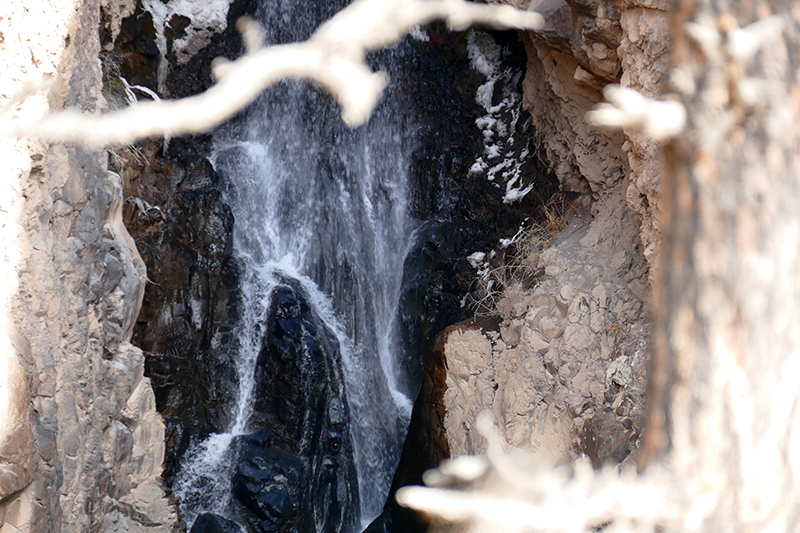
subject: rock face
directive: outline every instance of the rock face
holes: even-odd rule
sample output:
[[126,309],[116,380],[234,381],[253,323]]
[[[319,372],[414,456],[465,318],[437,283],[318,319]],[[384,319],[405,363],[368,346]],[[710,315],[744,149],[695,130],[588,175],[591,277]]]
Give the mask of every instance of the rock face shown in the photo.
[[238,268],[231,255],[232,213],[222,199],[223,184],[208,161],[197,153],[203,139],[193,139],[193,149],[187,149],[185,140],[175,140],[171,150],[180,156],[170,160],[158,154],[164,148],[161,142],[142,143],[137,152],[125,150],[121,151],[122,173],[126,185],[125,220],[147,265],[150,284],[136,326],[134,340],[146,354],[146,372],[152,380],[158,408],[166,423],[167,461],[165,475],[168,481],[174,472],[176,459],[190,446],[190,436],[225,430],[231,415],[216,405],[229,405],[230,387],[226,386],[235,378],[234,368],[226,354],[232,341],[231,333],[238,310]]
[[271,445],[270,432],[265,429],[252,436],[240,438],[236,445],[241,449],[232,484],[233,495],[248,512],[252,524],[265,530],[278,530],[290,527],[300,527],[305,530],[313,528],[313,514],[303,507],[303,496],[301,488],[304,480],[304,468],[303,461],[289,453]]
[[221,517],[212,513],[204,513],[197,518],[191,530],[191,533],[240,533],[239,525],[234,522]]
[[400,487],[421,484],[424,472],[439,465],[444,459],[451,456],[450,447],[444,423],[447,410],[442,397],[446,390],[445,381],[447,373],[447,367],[444,354],[444,343],[451,332],[463,326],[456,325],[448,328],[434,339],[432,346],[426,355],[423,381],[417,398],[414,404],[407,436],[383,512],[370,525],[364,533],[382,533],[392,531],[403,531],[407,533],[424,532],[428,529],[427,521],[414,512],[399,505],[393,496]]
[[[646,304],[649,298],[649,248],[655,246],[654,212],[641,208],[649,202],[637,187],[656,176],[657,164],[652,152],[634,153],[636,138],[589,128],[582,116],[601,100],[600,90],[606,83],[635,79],[657,92],[660,81],[660,47],[647,45],[648,39],[657,39],[664,28],[659,10],[643,12],[641,20],[630,18],[626,7],[607,2],[566,3],[562,2],[516,2],[516,7],[540,10],[549,21],[541,35],[522,34],[528,57],[523,87],[525,107],[530,111],[533,134],[540,143],[540,155],[573,200],[561,215],[566,226],[536,261],[543,275],[532,289],[511,284],[497,305],[501,323],[492,327],[463,326],[446,331],[441,340],[441,366],[445,382],[420,395],[414,414],[422,413],[422,405],[442,404],[422,417],[423,425],[440,420],[446,437],[443,447],[452,455],[481,454],[486,444],[474,425],[479,413],[487,410],[509,444],[521,448],[534,450],[555,461],[566,461],[584,452],[596,466],[624,461],[635,448],[644,420],[644,392],[649,355]],[[652,59],[657,64],[649,77],[640,70]],[[413,434],[405,446],[414,448]],[[403,482],[419,482],[408,476]]]
[[251,426],[269,428],[272,435],[268,442],[251,443],[240,457],[234,482],[234,494],[255,517],[249,517],[251,528],[278,531],[297,526],[304,531],[351,531],[358,517],[358,486],[349,431],[349,409],[344,394],[344,380],[338,341],[311,309],[301,288],[292,282],[274,291],[272,306],[256,368],[256,394]]
[[[414,183],[411,210],[414,217],[427,222],[418,230],[417,245],[406,258],[400,309],[407,344],[406,351],[414,361],[425,361],[428,345],[445,328],[468,318],[472,313],[460,303],[474,281],[474,272],[466,258],[470,253],[492,247],[500,237],[517,231],[533,202],[529,197],[510,205],[503,202],[503,183],[488,180],[485,175],[473,175],[470,170],[485,149],[483,139],[496,132],[482,131],[476,125],[476,119],[484,113],[475,97],[485,77],[470,65],[468,48],[469,36],[450,32],[443,24],[428,27],[429,42],[412,41],[415,53],[405,68],[415,73],[417,90],[403,92],[403,106],[416,121],[409,126],[415,133],[410,141],[411,157],[410,173]],[[514,34],[481,35],[507,52],[496,68],[511,72],[510,79],[493,80],[490,93],[495,100],[502,100],[505,90],[520,93],[525,62],[523,45]],[[530,133],[523,119],[505,133],[516,140],[507,143],[491,162],[493,166],[502,166],[503,159],[528,147]],[[552,180],[537,165],[535,158],[529,157],[519,165],[526,184],[532,181],[542,184]],[[507,117],[483,117],[489,123],[513,122]]]
[[[129,343],[144,290],[145,268],[122,221],[122,179],[107,168],[107,153],[27,141],[2,140],[3,196],[2,328],[0,362],[0,531],[171,531],[178,519],[160,480],[164,453],[164,430],[144,368],[142,352]],[[93,112],[103,105],[99,56],[100,1],[66,2],[4,2],[2,9],[2,59],[5,84],[2,90],[3,105],[28,80],[49,72],[56,79],[48,92],[41,92],[12,107],[13,116],[33,118],[66,105]]]
[[552,247],[539,260],[546,273],[533,292],[511,287],[497,306],[503,319],[498,332],[475,329],[451,332],[446,341],[447,376],[444,403],[447,412],[444,423],[452,455],[479,454],[485,449],[484,437],[474,429],[477,415],[487,410],[509,445],[535,451],[556,462],[586,453],[596,466],[624,461],[633,449],[644,422],[644,392],[649,351],[642,317],[647,268],[640,255],[637,263],[632,249],[618,248],[608,239],[598,243],[599,228],[620,232],[627,219],[629,243],[635,243],[636,218],[624,205],[617,210],[601,214],[589,225],[590,215],[576,216]]
[[656,143],[632,132],[610,134],[587,126],[583,116],[596,103],[602,100],[599,90],[608,83],[615,82],[635,89],[650,97],[660,95],[667,69],[667,52],[669,48],[669,4],[661,1],[594,0],[582,1],[546,0],[516,0],[517,7],[538,10],[546,16],[547,22],[542,35],[524,34],[528,58],[528,70],[524,84],[526,107],[530,112],[537,137],[545,147],[547,161],[567,191],[590,192],[596,201],[605,195],[624,195],[630,207],[641,219],[640,237],[644,254],[651,268],[659,236],[656,217],[659,198],[659,161]]
[[534,450],[554,461],[564,461],[584,452],[596,466],[629,460],[644,424],[644,392],[649,355],[647,306],[650,296],[649,278],[660,233],[656,220],[659,197],[659,162],[656,144],[632,132],[610,133],[588,127],[583,117],[601,99],[600,90],[608,83],[621,83],[652,97],[661,94],[669,41],[667,5],[659,2],[529,0],[507,0],[517,8],[536,10],[546,15],[546,26],[540,34],[522,34],[528,56],[527,74],[523,85],[526,105],[545,160],[560,181],[562,190],[580,194],[565,215],[568,225],[538,258],[538,266],[544,273],[533,291],[511,286],[496,307],[503,321],[497,331],[477,328],[451,331],[444,343],[447,374],[443,398],[445,409],[444,426],[452,455],[483,453],[487,444],[475,428],[476,415],[487,410],[509,444]]
[[[152,379],[158,409],[166,424],[167,454],[164,475],[167,484],[172,482],[178,463],[193,439],[229,428],[235,370],[231,359],[232,333],[239,311],[239,266],[232,257],[233,216],[223,197],[227,186],[216,173],[207,158],[212,150],[210,134],[168,141],[145,141],[119,151],[113,162],[122,174],[125,190],[124,219],[147,266],[149,283],[134,333],[134,341],[145,353],[146,375]],[[217,56],[236,57],[241,54],[241,39],[234,25],[236,19],[253,9],[253,0],[206,2],[189,19],[185,12],[191,4],[154,2],[150,11],[143,2],[136,2],[125,11],[112,4],[103,6],[102,58],[108,98],[112,103],[122,100],[121,79],[159,93],[163,98],[178,98],[202,92],[211,85],[210,62]]]

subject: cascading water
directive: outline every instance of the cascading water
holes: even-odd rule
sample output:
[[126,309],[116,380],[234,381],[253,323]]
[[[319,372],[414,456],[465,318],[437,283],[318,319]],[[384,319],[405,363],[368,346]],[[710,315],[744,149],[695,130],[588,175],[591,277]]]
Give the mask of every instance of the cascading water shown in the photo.
[[[343,375],[343,396],[328,407],[328,419],[346,416],[357,481],[358,523],[363,529],[382,509],[397,462],[411,411],[414,390],[403,367],[403,344],[398,337],[398,311],[405,258],[412,245],[414,224],[408,213],[408,165],[402,131],[402,110],[393,109],[391,91],[367,126],[351,131],[341,121],[334,103],[327,95],[300,82],[285,82],[268,90],[241,120],[215,134],[214,167],[232,187],[228,198],[235,216],[234,251],[243,266],[242,294],[243,310],[235,359],[239,390],[229,430],[195,443],[185,454],[173,485],[185,519],[191,524],[200,513],[209,512],[236,519],[231,503],[236,455],[235,438],[260,428],[250,424],[258,393],[257,366],[263,353],[278,290],[288,288],[310,307],[310,314],[331,337],[339,360],[325,362]],[[330,13],[313,13],[290,2],[264,0],[260,15],[270,43],[303,39]],[[304,385],[297,397],[311,406],[311,354],[303,347],[306,358],[298,372]],[[298,448],[303,453],[315,445],[310,423],[304,423]],[[315,516],[315,530],[347,530],[347,524],[324,524]],[[315,9],[333,11],[335,6]],[[391,61],[382,67],[391,70]]]

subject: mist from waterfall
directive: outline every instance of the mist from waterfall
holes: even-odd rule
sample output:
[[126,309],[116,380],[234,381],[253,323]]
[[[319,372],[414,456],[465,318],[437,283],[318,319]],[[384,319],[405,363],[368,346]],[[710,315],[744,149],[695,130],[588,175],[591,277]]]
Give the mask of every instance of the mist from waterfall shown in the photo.
[[[225,517],[231,500],[230,472],[235,460],[231,444],[234,437],[258,429],[249,426],[254,403],[256,366],[266,333],[265,326],[275,289],[288,281],[301,288],[314,314],[338,340],[355,467],[357,474],[361,524],[364,528],[382,509],[397,465],[415,393],[404,368],[403,344],[398,331],[398,311],[405,259],[413,244],[414,222],[409,215],[409,162],[404,150],[402,110],[394,108],[391,86],[384,101],[368,124],[355,130],[345,127],[330,96],[301,82],[284,82],[271,88],[238,120],[215,133],[212,164],[230,187],[226,197],[234,212],[234,253],[243,267],[241,286],[243,313],[237,331],[238,352],[234,356],[238,389],[229,430],[194,443],[184,456],[173,486],[188,524],[201,512],[213,512]],[[260,13],[268,44],[303,39],[333,10],[332,6],[311,8],[291,2],[264,0]],[[384,54],[382,67],[391,70],[392,53]]]

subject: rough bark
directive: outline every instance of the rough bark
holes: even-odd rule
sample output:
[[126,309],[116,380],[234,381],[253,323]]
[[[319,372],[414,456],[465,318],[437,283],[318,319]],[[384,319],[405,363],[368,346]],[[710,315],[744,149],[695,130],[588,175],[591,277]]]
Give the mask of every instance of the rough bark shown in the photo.
[[[675,79],[689,118],[688,133],[670,144],[666,151],[664,225],[668,230],[664,240],[657,289],[657,352],[646,454],[667,450],[677,479],[685,480],[684,494],[691,503],[685,531],[797,531],[800,525],[800,388],[796,385],[800,370],[800,148],[800,89],[796,82],[800,45],[797,7],[785,2],[740,3],[727,0],[682,0],[673,16]],[[781,17],[779,26],[767,32],[761,50],[750,60],[736,52],[744,42],[736,29],[773,15]],[[691,21],[721,39],[719,45],[690,38]],[[750,98],[747,87],[757,82],[756,97]]]

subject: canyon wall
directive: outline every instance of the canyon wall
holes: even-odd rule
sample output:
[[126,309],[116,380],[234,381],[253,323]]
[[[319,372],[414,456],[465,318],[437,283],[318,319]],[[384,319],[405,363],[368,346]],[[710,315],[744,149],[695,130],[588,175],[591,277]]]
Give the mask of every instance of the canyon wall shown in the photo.
[[487,410],[509,444],[537,451],[557,463],[585,453],[596,466],[630,460],[644,425],[644,404],[649,353],[648,306],[655,248],[658,244],[659,164],[656,144],[633,132],[612,133],[587,126],[583,115],[602,99],[600,91],[608,83],[618,83],[658,97],[665,77],[669,43],[667,2],[613,0],[508,0],[516,8],[540,11],[547,20],[542,33],[523,33],[528,59],[523,97],[542,151],[540,156],[556,175],[564,192],[576,193],[560,214],[561,223],[549,247],[533,259],[543,274],[533,291],[512,284],[496,307],[503,319],[498,332],[466,327],[452,329],[444,344],[447,375],[443,399],[446,411],[444,425],[452,455],[483,453],[486,441],[475,428],[476,416]]
[[[3,174],[0,212],[3,250],[0,350],[0,531],[171,531],[179,519],[160,479],[164,456],[164,429],[144,367],[143,352],[129,343],[145,287],[145,267],[122,221],[122,184],[120,176],[108,170],[108,152],[61,145],[45,145],[35,140],[0,140]],[[0,9],[0,60],[3,77],[0,99],[5,111],[17,119],[32,120],[69,105],[90,113],[103,109],[100,55],[101,0],[9,0]],[[112,31],[131,6],[115,1],[104,30]]]
[[[659,231],[656,219],[659,198],[657,146],[632,132],[612,134],[587,127],[582,115],[601,99],[600,88],[615,81],[658,96],[666,69],[668,7],[663,1],[513,1],[516,7],[541,11],[549,22],[541,35],[522,34],[528,55],[525,98],[544,163],[552,169],[564,191],[576,193],[565,214],[568,224],[537,260],[545,275],[533,291],[511,286],[497,306],[503,322],[495,333],[463,326],[451,329],[442,345],[447,364],[444,380],[444,426],[450,454],[480,453],[485,443],[474,429],[476,415],[488,410],[510,444],[540,451],[559,461],[584,451],[595,463],[623,461],[635,447],[641,429],[648,353],[646,303]],[[0,142],[0,161],[6,177],[0,184],[0,233],[3,246],[0,345],[0,531],[168,531],[180,523],[161,480],[165,451],[165,431],[140,350],[130,344],[143,296],[146,277],[144,264],[122,222],[123,178],[108,169],[109,152],[5,139]],[[178,9],[147,15],[133,3],[96,0],[10,0],[0,10],[0,103],[17,117],[31,119],[70,104],[92,113],[103,109],[101,55],[109,67],[126,46],[141,63],[125,65],[128,80],[176,97],[200,91],[209,83],[203,75],[182,86],[168,75],[169,62],[194,68],[190,57],[209,37]],[[153,245],[142,253],[157,256],[164,241],[161,212],[141,199],[163,196],[170,205],[184,197],[218,199],[218,185],[195,159],[149,175],[153,153],[143,162],[127,151],[126,187],[141,203],[127,203],[127,221],[141,227],[140,245]],[[205,346],[207,340],[196,335],[186,308],[170,304],[147,306],[143,319],[151,335],[168,307],[169,329],[185,324],[192,346],[167,347],[150,368],[162,389],[161,402],[184,409],[201,409],[201,402],[174,391],[172,366],[192,365],[176,355]],[[153,293],[175,299],[224,288],[220,277],[229,254],[223,245],[186,287],[161,287]],[[228,293],[215,302],[202,315],[220,325],[227,320]],[[219,49],[205,47],[196,58],[202,72]],[[185,439],[177,415],[167,435],[177,443]],[[227,239],[229,214],[220,206],[220,240]],[[47,89],[30,86],[45,74],[53,80]],[[215,19],[208,26],[232,32],[232,27]],[[158,33],[169,16],[171,36]],[[180,231],[173,236],[177,251],[184,245]],[[36,93],[24,101],[14,99],[20,91]],[[166,188],[158,180],[162,174],[174,177]],[[205,263],[198,257],[184,258],[189,266]],[[140,342],[150,342],[140,327]]]

